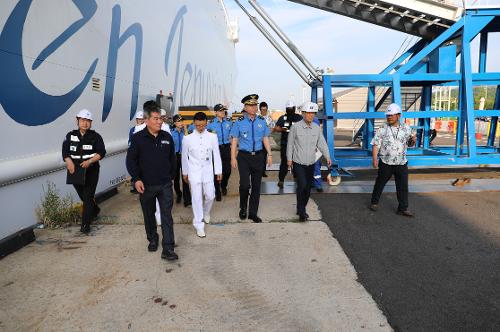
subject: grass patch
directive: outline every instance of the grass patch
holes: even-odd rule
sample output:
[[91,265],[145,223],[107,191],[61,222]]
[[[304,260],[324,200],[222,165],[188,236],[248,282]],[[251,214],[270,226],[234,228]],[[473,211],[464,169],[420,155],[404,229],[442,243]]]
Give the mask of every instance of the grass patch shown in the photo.
[[47,228],[60,228],[79,223],[81,218],[81,211],[82,207],[81,204],[75,204],[73,197],[69,194],[63,197],[60,194],[54,183],[50,182],[47,182],[47,186],[43,188],[43,195],[40,203],[36,209],[36,214],[39,221]]

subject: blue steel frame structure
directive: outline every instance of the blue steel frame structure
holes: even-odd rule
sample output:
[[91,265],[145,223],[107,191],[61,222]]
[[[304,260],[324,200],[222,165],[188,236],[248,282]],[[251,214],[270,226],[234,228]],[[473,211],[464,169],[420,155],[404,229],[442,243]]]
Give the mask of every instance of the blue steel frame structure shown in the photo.
[[[333,165],[331,172],[332,176],[342,175],[342,168],[357,167],[370,167],[372,162],[370,142],[374,134],[374,123],[376,118],[385,118],[384,112],[376,112],[375,88],[379,86],[388,87],[391,91],[392,101],[401,105],[401,87],[408,86],[422,87],[420,111],[403,112],[402,118],[418,118],[416,147],[408,149],[409,166],[424,167],[440,166],[493,165],[500,165],[500,142],[495,147],[495,135],[500,114],[500,72],[486,73],[486,65],[488,54],[488,33],[500,32],[500,8],[467,10],[461,19],[432,41],[420,40],[379,74],[335,75],[324,74],[321,81],[317,80],[312,82],[311,100],[317,103],[318,89],[322,87],[325,118],[323,128],[324,134],[327,140]],[[366,112],[334,113],[332,87],[366,87],[368,91]],[[335,119],[364,119],[362,149],[346,148],[335,148],[334,123]],[[457,118],[457,125],[455,146],[429,146],[430,119],[444,117]],[[442,111],[431,111],[432,87],[440,85],[459,86],[458,110]],[[496,96],[493,109],[487,110],[475,110],[473,91],[474,86],[492,85],[496,87]],[[477,117],[491,117],[487,145],[477,146],[474,122]],[[476,36],[480,36],[479,67],[477,72],[473,72],[471,58],[471,42]],[[459,66],[456,56],[460,56]]]

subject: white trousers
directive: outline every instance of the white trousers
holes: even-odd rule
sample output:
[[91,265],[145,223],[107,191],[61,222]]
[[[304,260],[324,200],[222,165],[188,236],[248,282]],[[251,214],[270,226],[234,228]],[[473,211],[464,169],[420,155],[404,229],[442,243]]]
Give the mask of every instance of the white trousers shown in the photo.
[[191,195],[193,215],[193,225],[197,230],[204,229],[204,225],[203,218],[206,216],[210,216],[210,212],[212,207],[215,196],[215,188],[213,182],[201,183],[190,183]]

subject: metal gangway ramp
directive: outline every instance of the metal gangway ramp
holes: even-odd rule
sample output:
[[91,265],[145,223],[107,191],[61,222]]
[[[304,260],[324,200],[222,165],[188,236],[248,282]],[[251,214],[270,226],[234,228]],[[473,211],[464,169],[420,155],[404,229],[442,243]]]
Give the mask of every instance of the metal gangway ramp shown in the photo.
[[296,3],[313,7],[363,21],[406,33],[429,40],[433,39],[454,24],[462,16],[464,9],[456,6],[447,2],[428,0],[370,0],[288,0]]
[[[393,102],[403,106],[402,120],[415,123],[411,126],[417,135],[417,146],[408,149],[408,165],[414,167],[459,167],[479,165],[495,166],[500,164],[500,141],[496,136],[500,114],[500,73],[487,70],[488,58],[498,58],[498,54],[493,54],[488,44],[490,34],[500,33],[500,0],[463,0],[464,7],[457,6],[447,1],[411,0],[287,0],[292,2],[325,10],[420,37],[414,45],[407,49],[378,74],[335,74],[313,66],[255,0],[247,0],[251,5],[308,71],[303,70],[261,24],[238,0],[234,0],[263,34],[298,74],[311,88],[311,101],[318,102],[321,96],[324,111],[323,132],[327,141],[333,166],[330,172],[336,183],[340,183],[340,176],[350,173],[344,169],[371,167],[372,157],[371,140],[375,133],[376,121],[383,121],[385,114],[378,111],[384,103]],[[332,87],[339,88],[364,88],[369,90],[365,110],[358,112],[334,112]],[[362,148],[335,147],[335,121],[340,119],[356,120],[363,123],[358,133],[362,138]],[[455,144],[440,146],[430,144],[431,119],[444,119],[456,120]],[[457,87],[457,108],[448,110],[438,110],[432,108],[433,88]],[[474,99],[474,88],[481,86],[495,87],[495,97],[489,109],[480,109]],[[487,143],[477,139],[475,125],[478,118],[489,121]],[[420,101],[418,109],[407,109],[404,93],[409,89],[422,92],[413,99]],[[386,89],[382,99],[377,100],[376,89]],[[472,40],[479,40],[479,50],[471,47]],[[473,67],[473,56],[478,57],[478,65]]]

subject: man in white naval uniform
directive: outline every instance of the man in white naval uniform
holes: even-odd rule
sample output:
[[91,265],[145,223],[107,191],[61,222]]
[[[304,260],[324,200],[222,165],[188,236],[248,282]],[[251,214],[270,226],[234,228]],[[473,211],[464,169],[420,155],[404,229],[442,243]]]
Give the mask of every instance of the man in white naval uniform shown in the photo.
[[199,237],[205,237],[204,224],[210,222],[210,213],[215,196],[214,173],[218,182],[222,180],[222,166],[218,143],[217,135],[206,130],[207,122],[207,116],[204,112],[199,112],[194,115],[194,122],[195,130],[184,138],[182,148],[182,168],[183,180],[190,184],[191,190],[193,215],[193,225]]

